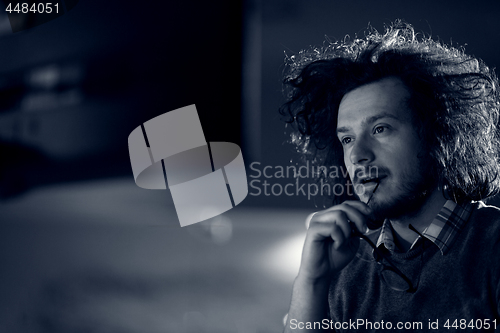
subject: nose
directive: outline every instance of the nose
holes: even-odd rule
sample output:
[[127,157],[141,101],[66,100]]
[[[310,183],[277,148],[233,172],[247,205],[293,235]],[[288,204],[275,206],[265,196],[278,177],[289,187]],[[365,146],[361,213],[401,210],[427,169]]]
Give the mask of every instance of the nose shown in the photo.
[[349,155],[350,160],[353,165],[365,165],[371,163],[375,157],[370,140],[370,138],[358,137],[354,142],[350,152],[350,157]]

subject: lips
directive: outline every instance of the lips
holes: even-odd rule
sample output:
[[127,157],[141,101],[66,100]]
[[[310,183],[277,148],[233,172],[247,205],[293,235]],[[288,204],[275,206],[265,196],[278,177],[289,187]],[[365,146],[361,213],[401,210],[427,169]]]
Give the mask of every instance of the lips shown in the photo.
[[373,176],[361,177],[357,179],[356,184],[366,185],[371,184],[376,184],[382,182],[380,181],[388,176],[384,175],[382,176]]
[[372,177],[373,178],[368,178],[362,179],[358,182],[361,184],[365,184],[373,182],[378,183],[380,180],[380,178]]

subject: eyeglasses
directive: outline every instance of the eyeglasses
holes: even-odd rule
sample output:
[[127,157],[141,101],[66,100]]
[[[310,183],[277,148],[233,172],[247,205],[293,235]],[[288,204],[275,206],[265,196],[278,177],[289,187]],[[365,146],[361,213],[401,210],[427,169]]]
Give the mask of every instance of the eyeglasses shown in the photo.
[[[414,286],[411,280],[394,265],[387,255],[382,252],[376,246],[367,236],[359,232],[353,223],[351,222],[352,236],[364,239],[373,249],[376,255],[375,261],[382,266],[382,268],[379,273],[386,284],[392,289],[398,291],[405,291],[413,294],[417,289],[418,283]],[[421,255],[420,270],[418,276],[419,280],[422,267],[422,256],[425,249],[423,247]],[[410,223],[409,228],[423,238],[424,238]],[[383,260],[385,260],[388,264],[384,264]],[[424,239],[422,242],[422,246],[424,246]]]

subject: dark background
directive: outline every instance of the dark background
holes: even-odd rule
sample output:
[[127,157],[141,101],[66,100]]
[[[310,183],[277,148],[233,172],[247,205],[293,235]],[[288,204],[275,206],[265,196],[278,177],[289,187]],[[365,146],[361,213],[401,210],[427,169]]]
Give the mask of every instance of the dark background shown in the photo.
[[[173,109],[196,103],[207,141],[228,141],[240,144],[247,166],[258,161],[262,166],[285,167],[296,161],[277,110],[284,100],[281,91],[284,50],[290,55],[312,45],[322,45],[326,34],[332,40],[363,33],[369,22],[380,31],[398,17],[414,25],[416,30],[465,49],[495,68],[500,63],[500,4],[496,1],[424,1],[405,3],[400,1],[252,0],[244,1],[111,1],[81,0],[73,9],[53,21],[13,34],[6,15],[0,14],[0,212],[0,332],[229,332],[248,333],[279,332],[288,307],[291,285],[298,269],[305,217],[323,203],[319,198],[308,200],[303,196],[248,196],[242,204],[221,216],[181,229],[169,192],[145,190],[135,186],[128,156],[127,137],[141,123]],[[267,182],[285,185],[295,179],[271,179]],[[247,167],[248,176],[256,174]]]
[[[35,169],[39,171],[36,177],[25,177],[16,185],[7,172],[3,174],[4,193],[14,192],[24,185],[30,186],[47,183],[99,177],[126,176],[131,172],[126,138],[134,128],[157,115],[191,104],[197,105],[207,141],[227,141],[240,143],[240,117],[242,30],[242,3],[225,1],[213,3],[193,2],[82,1],[73,9],[61,17],[47,23],[16,33],[6,31],[1,38],[0,71],[3,75],[0,85],[0,96],[4,98],[0,105],[0,140],[11,148],[1,161],[5,169],[19,169],[19,164],[28,169],[25,174]],[[21,154],[19,149],[30,149]],[[24,161],[31,152],[31,159]]]

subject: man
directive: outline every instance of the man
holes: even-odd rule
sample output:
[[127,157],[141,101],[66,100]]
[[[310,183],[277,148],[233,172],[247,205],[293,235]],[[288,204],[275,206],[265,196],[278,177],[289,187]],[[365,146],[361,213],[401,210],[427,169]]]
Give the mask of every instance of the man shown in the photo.
[[[285,332],[350,331],[364,332],[385,329],[404,331],[494,330],[500,327],[500,210],[480,201],[498,193],[500,184],[499,88],[496,76],[484,63],[454,48],[415,34],[411,25],[395,22],[383,35],[371,30],[363,39],[348,40],[303,52],[289,60],[285,83],[290,89],[287,103],[279,110],[296,129],[292,137],[303,157],[318,165],[336,166],[348,171],[347,177],[332,178],[326,173],[320,174],[321,181],[345,185],[346,191],[332,198],[333,206],[310,216],[299,272],[294,284]],[[347,190],[350,185],[355,189],[354,196]]]

